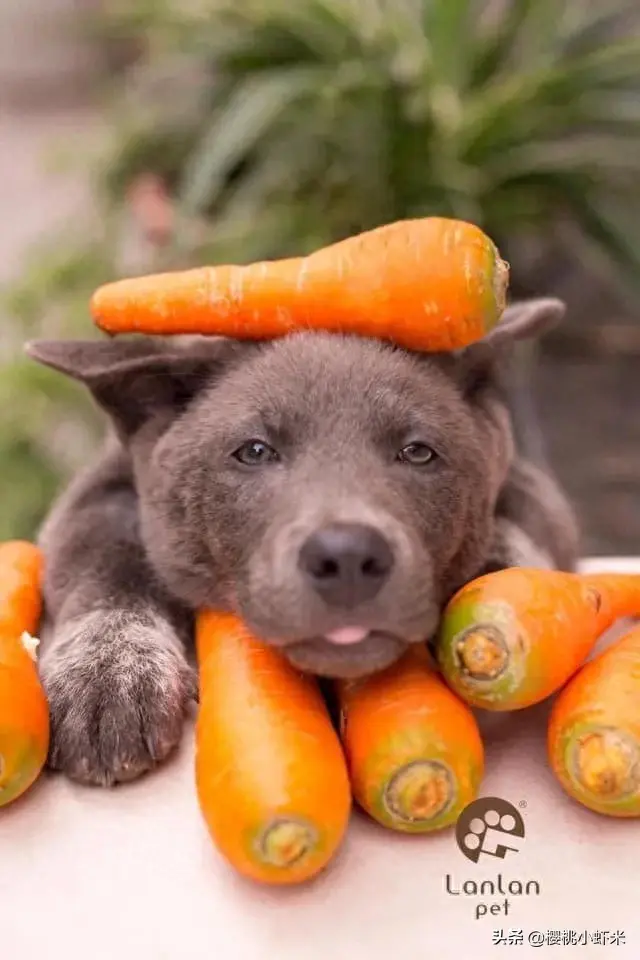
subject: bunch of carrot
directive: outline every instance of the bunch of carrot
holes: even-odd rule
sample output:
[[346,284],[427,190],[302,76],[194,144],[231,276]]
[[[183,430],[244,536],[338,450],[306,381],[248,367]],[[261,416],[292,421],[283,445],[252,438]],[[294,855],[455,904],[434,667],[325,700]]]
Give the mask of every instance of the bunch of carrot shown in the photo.
[[640,628],[635,628],[585,665],[598,640],[617,620],[640,615],[640,574],[579,574],[515,568],[484,576],[464,587],[449,603],[442,621],[438,647],[439,666],[449,686],[470,705],[494,711],[523,709],[558,693],[552,708],[548,731],[549,764],[567,793],[594,811],[620,817],[640,817]]
[[311,878],[331,861],[345,837],[353,796],[366,811],[385,826],[407,832],[427,832],[453,824],[464,807],[476,796],[483,771],[483,746],[473,713],[442,681],[424,649],[411,651],[392,668],[370,678],[336,685],[341,715],[340,732],[336,731],[315,680],[293,669],[280,651],[257,642],[236,617],[208,611],[198,617],[196,637],[200,674],[200,704],[197,724],[196,781],[201,808],[214,841],[226,858],[244,875],[266,883],[289,884]]
[[[520,710],[558,693],[551,713],[548,735],[550,765],[567,793],[599,813],[623,817],[640,816],[640,628],[633,629],[599,656],[584,665],[601,634],[619,618],[640,614],[640,576],[619,574],[585,575],[517,568],[479,578],[458,591],[445,610],[438,639],[436,664],[424,646],[411,648],[394,666],[369,678],[336,684],[341,719],[336,731],[315,680],[293,669],[281,652],[256,640],[235,616],[205,611],[198,616],[196,636],[200,675],[200,705],[197,726],[196,781],[200,805],[213,839],[230,862],[244,875],[265,883],[296,883],[314,876],[331,862],[345,837],[353,799],[370,815],[387,828],[410,833],[427,833],[451,826],[467,804],[477,796],[485,765],[483,745],[472,709]],[[50,716],[35,664],[33,635],[40,619],[42,556],[29,542],[0,544],[0,807],[16,799],[34,783],[46,762]]]
[[523,709],[560,691],[549,724],[550,766],[568,793],[596,811],[619,816],[640,816],[640,628],[595,660],[582,666],[601,634],[619,618],[640,612],[640,575],[583,575],[531,569],[510,569],[482,577],[463,588],[446,607],[437,644],[437,666],[424,646],[411,648],[395,666],[365,679],[336,684],[341,720],[336,731],[314,680],[297,672],[279,651],[260,644],[234,616],[202,612],[197,625],[200,690],[196,770],[199,801],[213,839],[230,862],[244,875],[265,883],[296,883],[316,875],[333,859],[345,837],[353,797],[370,816],[388,828],[409,833],[427,833],[452,826],[465,806],[477,796],[484,769],[483,743],[471,707],[499,710]]

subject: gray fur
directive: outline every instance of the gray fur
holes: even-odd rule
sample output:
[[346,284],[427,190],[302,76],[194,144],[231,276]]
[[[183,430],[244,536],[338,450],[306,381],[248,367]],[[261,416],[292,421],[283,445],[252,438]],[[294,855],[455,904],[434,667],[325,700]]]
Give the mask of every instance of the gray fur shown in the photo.
[[49,761],[51,767],[65,770],[71,777],[105,785],[134,778],[168,755],[180,739],[183,716],[190,699],[195,696],[195,679],[171,624],[150,612],[98,608],[75,619],[64,621],[56,631],[55,641],[46,647],[41,668],[52,707],[52,744]]
[[[280,646],[295,665],[321,676],[359,676],[391,664],[408,645],[432,637],[443,605],[455,590],[485,570],[516,564],[572,568],[577,554],[576,528],[566,500],[550,477],[516,457],[499,374],[512,341],[537,334],[561,317],[564,307],[550,299],[509,308],[499,328],[482,342],[454,355],[420,356],[369,339],[301,333],[265,345],[198,338],[178,341],[146,339],[30,344],[30,356],[84,382],[108,415],[113,428],[100,458],[61,496],[40,536],[47,560],[45,600],[48,621],[40,666],[53,713],[51,764],[82,781],[105,784],[131,778],[163,758],[177,742],[194,681],[189,661],[194,611],[202,605],[237,612],[263,640]],[[300,572],[301,545],[318,529],[334,523],[370,525],[390,545],[395,562],[381,588],[353,609],[326,604]],[[270,443],[281,459],[252,467],[236,462],[232,452],[252,438]],[[421,467],[396,460],[397,451],[414,440],[432,445],[439,457]],[[346,625],[368,628],[369,636],[352,646],[337,645],[326,636]]]

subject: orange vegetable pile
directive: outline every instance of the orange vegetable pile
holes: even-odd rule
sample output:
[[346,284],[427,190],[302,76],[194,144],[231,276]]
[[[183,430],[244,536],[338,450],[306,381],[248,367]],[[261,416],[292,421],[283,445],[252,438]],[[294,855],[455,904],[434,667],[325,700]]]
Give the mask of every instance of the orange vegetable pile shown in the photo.
[[549,764],[568,795],[598,813],[621,817],[640,817],[640,628],[636,628],[591,661],[585,663],[601,636],[619,619],[640,615],[640,574],[575,574],[553,571],[515,568],[484,576],[462,588],[451,600],[442,618],[438,648],[439,663],[447,683],[469,704],[493,711],[523,709],[558,693],[552,708],[548,730]]
[[116,281],[96,290],[90,306],[96,324],[108,333],[185,334],[216,334],[242,339],[275,338],[299,330],[338,332],[387,339],[409,349],[435,352],[461,348],[481,338],[498,323],[505,306],[509,270],[492,241],[477,226],[461,221],[434,217],[392,223],[326,247],[305,257],[235,266],[221,265]]
[[0,545],[0,808],[17,799],[35,782],[45,764],[49,741],[49,713],[46,698],[38,677],[35,661],[35,649],[32,635],[38,627],[41,611],[41,588],[42,558],[38,549],[28,542],[10,541]]
[[[316,680],[293,669],[281,651],[257,641],[235,616],[203,610],[197,619],[196,643],[200,672],[200,700],[196,736],[196,787],[201,810],[215,844],[230,863],[247,878],[269,884],[296,884],[314,877],[335,858],[345,838],[353,800],[384,827],[407,833],[427,833],[450,827],[478,793],[484,769],[484,746],[470,705],[493,710],[523,709],[557,693],[548,728],[549,764],[566,792],[591,810],[615,817],[640,817],[640,626],[585,665],[598,637],[620,617],[640,613],[640,575],[618,574],[586,575],[517,568],[487,575],[467,585],[449,602],[442,619],[435,663],[424,646],[410,648],[395,665],[369,678],[335,683],[340,720],[336,731]],[[38,626],[41,608],[41,554],[31,543],[13,542],[0,545],[0,806],[10,803],[33,785],[44,765],[48,749],[49,714],[28,638]]]
[[292,884],[311,878],[325,868],[341,846],[349,820],[352,793],[361,806],[387,827],[408,832],[426,832],[451,825],[477,792],[483,772],[483,746],[473,713],[443,684],[425,650],[411,650],[396,666],[366,680],[337,685],[341,711],[341,743],[315,679],[294,669],[279,651],[258,642],[234,616],[205,611],[198,616],[196,633],[200,680],[200,704],[196,734],[196,782],[200,806],[212,838],[224,856],[242,875],[271,884]]
[[200,614],[197,631],[200,672],[200,709],[197,732],[197,786],[201,807],[214,841],[232,865],[246,876],[268,883],[296,883],[316,875],[336,856],[346,833],[352,797],[367,814],[387,828],[406,833],[428,833],[452,826],[464,808],[478,795],[484,768],[484,747],[471,706],[494,710],[524,709],[560,691],[549,724],[549,764],[567,793],[593,809],[614,816],[640,816],[640,627],[585,667],[584,663],[599,637],[619,618],[640,612],[640,575],[616,574],[589,575],[516,568],[480,577],[453,596],[444,613],[437,645],[438,667],[424,646],[412,647],[394,666],[364,679],[335,682],[339,711],[339,739],[314,679],[294,671],[280,651],[259,644],[235,617],[208,612]]

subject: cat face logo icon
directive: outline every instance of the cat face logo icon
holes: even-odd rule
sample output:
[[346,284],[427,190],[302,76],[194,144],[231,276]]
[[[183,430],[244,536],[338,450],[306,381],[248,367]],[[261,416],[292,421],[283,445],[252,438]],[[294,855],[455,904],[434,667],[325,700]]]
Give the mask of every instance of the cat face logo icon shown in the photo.
[[469,804],[461,813],[456,824],[456,842],[463,855],[476,864],[482,854],[503,859],[508,852],[518,853],[525,836],[524,822],[517,808],[507,801],[496,797],[483,797]]

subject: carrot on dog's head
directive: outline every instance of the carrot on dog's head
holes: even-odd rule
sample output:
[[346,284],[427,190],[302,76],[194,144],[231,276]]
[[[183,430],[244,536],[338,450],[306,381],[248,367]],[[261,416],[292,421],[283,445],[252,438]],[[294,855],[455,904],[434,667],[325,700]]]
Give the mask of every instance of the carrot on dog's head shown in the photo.
[[477,226],[460,221],[434,217],[396,222],[336,243],[306,257],[256,263],[245,266],[215,266],[117,281],[97,289],[90,306],[97,325],[109,333],[186,334],[216,334],[242,339],[269,339],[301,329],[356,334],[389,340],[408,349],[437,352],[461,348],[480,339],[495,326],[504,311],[509,269],[492,242]]

